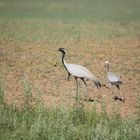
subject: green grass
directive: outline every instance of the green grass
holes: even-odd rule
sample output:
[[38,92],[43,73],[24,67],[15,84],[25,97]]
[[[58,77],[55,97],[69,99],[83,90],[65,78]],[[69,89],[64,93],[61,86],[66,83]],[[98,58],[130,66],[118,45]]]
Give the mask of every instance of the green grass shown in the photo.
[[1,0],[0,3],[0,17],[8,17],[33,18],[31,17],[40,18],[61,19],[68,19],[72,20],[73,19],[79,20],[80,19],[86,19],[95,21],[98,20],[118,20],[122,21],[126,20],[130,21],[135,20],[135,21],[140,20],[139,13],[140,13],[139,9],[140,1],[138,0],[133,0],[135,1],[129,0],[117,0],[119,1],[111,0],[105,0],[107,1],[101,0],[73,0],[69,1],[65,0],[39,0],[41,1],[35,0],[26,0],[22,1],[16,0],[9,1],[11,0]]
[[68,42],[79,43],[87,39],[91,40],[104,41],[110,39],[126,37],[132,37],[139,36],[140,32],[139,33],[140,28],[140,24],[137,23],[132,21],[133,22],[116,22],[112,21],[104,22],[103,23],[99,21],[95,22],[85,21],[87,20],[77,21],[73,20],[71,21],[59,20],[39,19],[34,18],[29,19],[9,18],[10,19],[5,18],[1,18],[0,23],[1,29],[0,27],[0,31],[1,37],[0,35],[0,40],[5,41],[9,41],[17,43],[28,43],[28,44],[36,42],[45,42],[49,43],[54,46],[64,45]]
[[109,38],[111,38],[140,35],[140,23],[140,18],[139,16],[140,12],[139,8],[140,2],[139,0],[121,0],[117,1],[113,0],[105,0],[107,1],[101,0],[73,0],[69,1],[65,0],[41,0],[39,1],[35,0],[31,0],[27,1],[27,0],[22,1],[18,0],[0,0],[0,40],[10,40],[20,42],[25,42],[29,43],[41,41],[46,41],[60,45],[72,38],[75,42],[79,42],[82,39],[89,38],[103,41]]
[[[82,140],[102,140],[100,139],[109,140],[139,140],[140,136],[140,129],[139,116],[136,117],[130,116],[127,118],[122,119],[120,115],[116,112],[112,113],[112,115],[107,115],[104,103],[101,113],[97,112],[95,105],[93,105],[93,108],[89,110],[84,108],[83,104],[76,104],[72,107],[66,107],[62,104],[58,106],[54,106],[48,107],[39,100],[32,106],[30,101],[26,99],[28,93],[27,89],[28,81],[24,83],[24,87],[26,92],[24,100],[25,100],[24,104],[22,105],[22,109],[19,110],[14,103],[10,105],[3,104],[3,87],[1,82],[0,89],[0,100],[1,98],[0,107],[0,140],[13,140],[17,139],[18,140],[22,139],[27,140],[47,140],[45,139],[52,140]],[[28,107],[27,104],[25,104],[28,103]]]

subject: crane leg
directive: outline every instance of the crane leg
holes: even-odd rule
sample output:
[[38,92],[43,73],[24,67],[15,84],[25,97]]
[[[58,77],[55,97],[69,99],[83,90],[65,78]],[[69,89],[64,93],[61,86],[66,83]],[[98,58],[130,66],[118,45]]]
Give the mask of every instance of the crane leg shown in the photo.
[[74,77],[76,81],[76,99],[78,99],[79,87],[77,77]]
[[124,103],[125,100],[120,90],[120,87],[119,90],[119,94],[121,98],[121,102],[122,100]]
[[119,98],[118,96],[114,96],[113,99],[122,101],[123,102],[126,100],[124,99],[120,90],[120,86],[118,85],[114,85],[117,87],[119,94]]
[[85,92],[84,93],[85,98],[88,99],[87,87],[87,83],[85,82],[84,78],[80,78],[83,82],[86,88]]
[[67,80],[69,80],[69,79],[71,75],[72,74],[68,73],[68,77]]
[[119,90],[120,90],[120,86],[119,85],[115,85],[118,89]]
[[98,87],[98,93],[99,91],[97,101],[102,100],[102,95],[100,89]]
[[115,90],[113,85],[112,87],[112,92],[113,96],[115,94]]
[[118,85],[115,86],[118,88],[119,94],[122,100],[124,100],[124,99],[120,90],[120,86]]

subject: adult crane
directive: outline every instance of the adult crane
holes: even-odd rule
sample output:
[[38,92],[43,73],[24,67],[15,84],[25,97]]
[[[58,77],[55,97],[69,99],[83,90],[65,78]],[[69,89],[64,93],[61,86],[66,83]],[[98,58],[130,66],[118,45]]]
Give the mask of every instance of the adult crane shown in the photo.
[[110,67],[110,65],[109,61],[105,61],[105,68],[107,72],[107,77],[109,81],[109,83],[113,86],[117,87],[118,90],[120,95],[120,97],[119,99],[116,95],[114,99],[115,99],[118,100],[116,99],[123,101],[123,103],[125,99],[123,97],[120,91],[120,85],[122,84],[122,80],[121,80],[120,76],[116,75],[118,74],[113,73]]
[[[66,70],[67,70],[68,74],[68,80],[70,76],[73,76],[75,78],[77,87],[76,94],[78,98],[78,82],[77,80],[78,78],[81,79],[84,83],[86,87],[87,85],[85,81],[85,79],[93,81],[93,82],[97,88],[98,89],[102,87],[103,86],[105,86],[100,83],[100,82],[96,77],[96,76],[91,73],[88,69],[80,65],[74,64],[70,64],[66,62],[64,58],[65,58],[65,53],[66,53],[64,48],[59,48],[58,51],[60,51],[62,54],[62,63]],[[86,94],[86,98],[87,100],[87,96]]]

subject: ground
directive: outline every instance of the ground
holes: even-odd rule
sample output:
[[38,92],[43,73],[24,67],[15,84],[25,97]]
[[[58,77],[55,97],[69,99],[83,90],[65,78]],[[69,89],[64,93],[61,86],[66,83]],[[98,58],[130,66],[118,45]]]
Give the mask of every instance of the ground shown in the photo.
[[[99,92],[91,81],[87,81],[88,85],[88,90],[89,96],[93,98],[97,98],[100,93],[106,105],[107,110],[114,108],[115,110],[119,108],[121,112],[122,116],[126,116],[131,113],[136,113],[136,95],[139,94],[140,90],[139,86],[140,82],[140,58],[139,54],[140,50],[140,40],[139,36],[136,37],[117,37],[113,39],[107,39],[103,42],[98,42],[93,38],[82,38],[78,41],[74,41],[68,40],[63,46],[60,42],[60,45],[51,46],[51,43],[47,42],[24,43],[19,43],[12,40],[5,41],[1,41],[0,46],[0,56],[1,78],[4,83],[5,99],[8,104],[14,101],[20,106],[22,105],[24,95],[27,89],[24,85],[29,84],[29,89],[34,99],[41,94],[42,98],[46,104],[56,103],[58,104],[63,103],[67,105],[72,105],[76,99],[74,99],[75,93],[75,80],[71,77],[69,81],[67,81],[67,73],[63,66],[61,62],[61,53],[57,51],[59,47],[65,47],[67,51],[66,52],[66,58],[67,62],[72,63],[78,64],[82,65],[86,67],[100,79],[103,83],[108,84],[106,77],[106,73],[104,67],[104,60],[110,60],[113,71],[120,75],[123,81],[123,85],[121,87],[121,91],[125,99],[125,103],[118,101],[114,101],[112,98],[112,93],[111,89],[102,88]],[[80,96],[82,96],[85,90],[83,83],[79,81],[80,83]],[[95,103],[89,102],[84,102],[85,106],[91,106]],[[102,103],[97,103],[97,108],[100,110]],[[119,95],[117,91],[115,95]]]

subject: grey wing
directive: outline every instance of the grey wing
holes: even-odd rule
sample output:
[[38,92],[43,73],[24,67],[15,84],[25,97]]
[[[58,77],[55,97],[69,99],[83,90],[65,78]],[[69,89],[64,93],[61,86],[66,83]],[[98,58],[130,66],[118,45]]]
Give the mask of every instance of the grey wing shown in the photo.
[[114,82],[112,83],[117,82],[121,81],[120,82],[122,81],[119,76],[118,76],[115,74],[111,72],[108,72],[107,77],[108,75],[109,82]]

